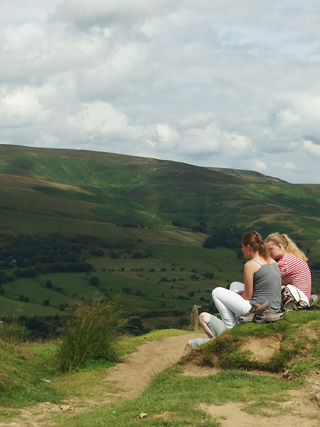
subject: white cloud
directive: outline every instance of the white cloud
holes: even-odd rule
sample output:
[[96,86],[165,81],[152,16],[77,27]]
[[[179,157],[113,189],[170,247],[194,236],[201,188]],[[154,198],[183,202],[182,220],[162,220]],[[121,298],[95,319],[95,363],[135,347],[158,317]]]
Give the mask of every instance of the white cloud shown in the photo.
[[33,88],[26,86],[20,89],[17,89],[10,92],[4,90],[0,95],[0,122],[2,126],[31,126],[33,123],[44,122],[48,119],[50,112],[45,102],[55,95],[55,90],[51,85],[46,85],[41,88]]
[[6,1],[6,13],[0,15],[0,142],[55,147],[96,149],[186,162],[193,164],[257,170],[293,182],[319,182],[318,166],[320,133],[320,87],[318,81],[320,58],[320,28],[318,21],[320,5],[317,0],[296,1],[288,0],[227,0],[216,2],[205,0],[138,0],[134,2],[127,0],[35,0],[31,2]]
[[313,156],[320,157],[320,145],[316,144],[313,142],[309,140],[304,140],[303,142],[303,146],[305,150],[311,154]]
[[285,170],[291,170],[293,171],[298,169],[298,168],[295,163],[290,162],[286,162],[288,163],[285,163],[283,167],[284,167]]
[[124,134],[127,127],[127,117],[122,113],[109,104],[101,102],[96,102],[89,104],[84,104],[81,111],[77,114],[68,116],[66,120],[68,125],[71,127],[72,131],[76,133],[81,139],[100,137],[116,137],[120,134]]
[[253,171],[254,170],[261,172],[265,172],[267,168],[267,165],[262,161],[258,159],[256,159],[254,163],[254,167]]
[[286,109],[279,111],[277,115],[277,126],[285,127],[300,126],[302,121],[300,116],[292,111],[290,108],[286,108]]
[[213,153],[226,153],[229,157],[246,155],[248,150],[252,149],[251,141],[243,135],[222,131],[216,124],[210,124],[204,128],[192,128],[185,131],[182,135],[181,140],[182,138],[181,150],[190,154],[194,153],[203,155],[204,153],[209,155]]
[[106,1],[98,0],[64,0],[57,8],[56,13],[52,15],[54,20],[72,22],[77,26],[85,28],[95,26],[100,26],[115,25],[122,23],[130,26],[134,21],[142,22],[151,15],[156,14],[165,14],[170,10],[176,8],[181,0],[154,0],[151,2],[143,0],[136,0],[133,2],[129,0]]
[[113,49],[111,48],[105,52],[100,53],[108,56],[103,61],[96,64],[92,64],[91,68],[86,67],[78,72],[79,93],[81,97],[88,100],[93,99],[102,99],[109,100],[111,96],[114,100],[120,96],[132,95],[138,92],[144,85],[149,73],[148,68],[148,61],[143,47],[130,43],[127,45],[117,46]]
[[17,27],[15,26],[8,26],[4,28],[3,33],[3,37],[4,49],[11,49],[15,50],[22,51],[27,48],[31,48],[29,44],[31,40],[33,43],[37,43],[44,35],[44,31],[41,26],[32,22],[30,23],[23,24]]
[[193,128],[189,129],[185,132],[183,136],[182,143],[180,151],[188,153],[188,155],[192,154],[203,155],[204,153],[208,154],[217,153],[221,150],[221,142],[223,142],[219,140],[219,133],[214,126],[210,125],[204,128]]
[[166,124],[158,124],[156,128],[160,144],[163,144],[171,146],[171,144],[176,144],[176,142],[180,140],[180,135],[176,131]]

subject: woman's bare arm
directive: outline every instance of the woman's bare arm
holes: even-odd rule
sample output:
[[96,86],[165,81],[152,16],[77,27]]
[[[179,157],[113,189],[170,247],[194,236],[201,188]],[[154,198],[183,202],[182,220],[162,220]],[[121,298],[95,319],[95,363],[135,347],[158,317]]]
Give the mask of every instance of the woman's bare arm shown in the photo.
[[259,265],[251,260],[247,262],[244,266],[244,290],[242,294],[240,295],[245,299],[250,301],[253,295],[253,277],[255,272],[260,268]]

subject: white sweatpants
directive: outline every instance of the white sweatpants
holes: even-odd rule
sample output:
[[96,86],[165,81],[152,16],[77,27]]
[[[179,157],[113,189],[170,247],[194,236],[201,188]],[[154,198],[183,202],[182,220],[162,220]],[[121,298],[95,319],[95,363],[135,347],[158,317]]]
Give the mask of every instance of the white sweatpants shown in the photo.
[[245,299],[240,295],[235,292],[244,290],[244,285],[239,282],[233,282],[230,286],[230,290],[221,287],[215,288],[212,292],[212,297],[217,309],[221,316],[221,318],[225,325],[227,329],[232,328],[237,325],[236,317],[245,315],[251,310],[251,305],[249,301]]

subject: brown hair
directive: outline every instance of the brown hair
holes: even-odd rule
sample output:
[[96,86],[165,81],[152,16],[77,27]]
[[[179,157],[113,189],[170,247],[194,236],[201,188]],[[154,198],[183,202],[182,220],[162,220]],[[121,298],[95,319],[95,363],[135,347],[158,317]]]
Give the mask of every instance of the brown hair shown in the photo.
[[293,254],[304,261],[308,261],[308,259],[304,253],[304,252],[300,250],[294,242],[285,234],[281,234],[277,232],[271,234],[267,237],[265,241],[266,243],[271,241],[272,242],[279,245],[280,243],[284,248],[286,253],[290,253]]
[[256,231],[252,231],[248,233],[244,235],[243,235],[241,240],[244,246],[249,245],[254,251],[258,251],[260,256],[262,256],[265,260],[269,260],[270,258],[269,250],[263,241],[262,236]]

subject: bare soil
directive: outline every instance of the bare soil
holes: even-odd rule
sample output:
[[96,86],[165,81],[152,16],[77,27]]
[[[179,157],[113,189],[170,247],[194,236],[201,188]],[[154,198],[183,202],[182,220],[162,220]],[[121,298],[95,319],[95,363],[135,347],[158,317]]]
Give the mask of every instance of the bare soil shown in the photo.
[[[96,401],[92,399],[85,400],[71,399],[60,405],[56,405],[49,402],[42,403],[30,408],[21,410],[19,417],[10,423],[0,423],[0,427],[41,427],[55,425],[51,420],[53,415],[63,411],[73,412],[82,411],[120,399],[131,399],[137,397],[142,391],[146,389],[154,377],[160,372],[175,363],[181,358],[185,344],[190,339],[199,337],[199,333],[192,333],[174,337],[169,337],[159,341],[149,341],[141,346],[138,351],[127,356],[125,362],[108,369],[105,376],[103,388],[104,394]],[[290,401],[282,402],[283,412],[280,416],[274,417],[271,410],[266,416],[254,415],[249,414],[243,410],[245,404],[237,403],[229,403],[220,406],[201,404],[200,408],[208,413],[208,418],[213,418],[220,422],[222,427],[246,426],[266,426],[293,427],[297,426],[310,427],[320,426],[320,409],[318,405],[320,398],[320,373],[315,373],[310,378],[306,379],[302,388],[290,392]],[[272,342],[262,344],[258,342],[251,341],[249,350],[255,349],[256,358],[268,358],[278,347],[278,343]],[[220,371],[216,368],[202,367],[189,363],[184,369],[184,375],[191,376],[200,376],[213,375]],[[255,372],[261,374],[270,375],[266,373]]]

